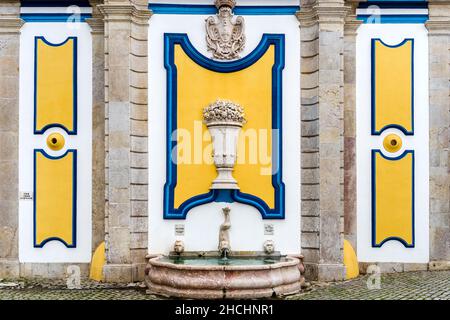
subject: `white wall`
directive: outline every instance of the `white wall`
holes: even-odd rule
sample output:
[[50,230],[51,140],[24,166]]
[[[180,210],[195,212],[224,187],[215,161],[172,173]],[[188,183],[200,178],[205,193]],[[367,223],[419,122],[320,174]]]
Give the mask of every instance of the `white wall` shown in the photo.
[[[19,200],[19,262],[90,262],[91,256],[91,218],[92,212],[91,208],[92,146],[92,49],[90,27],[85,23],[52,23],[27,23],[22,27],[20,42],[20,82],[19,129],[19,192],[33,192],[33,149],[43,149],[51,156],[61,156],[69,149],[77,149],[77,248],[67,248],[59,241],[48,241],[43,248],[33,248],[33,200]],[[33,135],[34,79],[34,36],[44,36],[46,40],[52,43],[60,43],[70,36],[78,36],[78,134],[69,136],[64,130],[57,128],[48,128],[44,134],[38,135]],[[64,136],[66,144],[60,151],[51,151],[46,144],[46,137],[53,132],[59,132]]]
[[[217,250],[219,226],[223,221],[221,208],[228,205],[231,209],[231,226],[230,233],[232,250],[262,250],[262,244],[267,239],[273,239],[277,250],[283,253],[300,253],[300,82],[300,35],[298,22],[295,16],[245,16],[247,42],[242,57],[253,51],[261,39],[263,33],[284,33],[286,37],[286,66],[283,73],[283,179],[286,189],[286,220],[263,220],[259,212],[253,207],[237,203],[230,204],[212,203],[190,209],[186,220],[163,220],[163,187],[166,180],[165,174],[166,162],[165,130],[166,112],[166,72],[163,59],[163,33],[187,33],[195,48],[207,57],[211,56],[206,50],[204,21],[209,15],[178,15],[154,14],[150,20],[149,37],[149,240],[149,253],[169,253],[176,238],[174,230],[175,224],[185,224],[185,236],[181,238],[185,243],[186,250]],[[275,231],[273,236],[264,236],[264,223],[274,224]]]
[[[429,155],[428,146],[428,44],[426,28],[420,24],[362,24],[358,30],[356,55],[357,85],[356,105],[357,145],[357,250],[358,260],[364,262],[428,262],[429,256],[429,240],[428,231],[429,206],[428,159]],[[371,212],[371,149],[379,149],[383,152],[383,138],[390,133],[394,133],[400,136],[403,142],[402,148],[396,153],[383,153],[390,157],[398,156],[406,150],[414,150],[415,156],[415,248],[405,248],[399,241],[386,241],[381,248],[373,248],[371,244],[372,231]],[[406,137],[399,129],[386,129],[379,137],[371,135],[371,38],[380,38],[385,44],[394,45],[399,43],[406,38],[414,38],[414,117],[415,135]]]

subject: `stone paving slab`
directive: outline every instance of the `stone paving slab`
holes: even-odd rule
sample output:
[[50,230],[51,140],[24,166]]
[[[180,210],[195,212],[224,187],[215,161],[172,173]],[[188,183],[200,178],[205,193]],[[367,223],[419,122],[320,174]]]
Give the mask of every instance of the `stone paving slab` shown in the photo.
[[[381,274],[379,289],[375,287],[374,275],[366,275],[353,280],[338,283],[322,284],[312,284],[311,289],[299,294],[287,297],[285,298],[289,300],[450,300],[450,271],[435,271],[433,272],[425,271],[413,272]],[[374,289],[369,289],[368,284]]]
[[[332,283],[312,283],[310,287],[300,294],[288,296],[283,299],[290,300],[363,300],[367,299],[374,300],[450,300],[450,271],[425,271],[421,272],[411,272],[387,274],[381,274],[380,289],[368,289],[367,282],[375,276],[366,275],[349,281]],[[81,281],[81,289],[67,289],[66,281],[33,280],[33,281],[21,279],[17,280],[5,279],[0,279],[0,300],[157,300],[163,298],[152,295],[146,294],[146,288],[142,283],[132,284],[105,284],[87,280]]]

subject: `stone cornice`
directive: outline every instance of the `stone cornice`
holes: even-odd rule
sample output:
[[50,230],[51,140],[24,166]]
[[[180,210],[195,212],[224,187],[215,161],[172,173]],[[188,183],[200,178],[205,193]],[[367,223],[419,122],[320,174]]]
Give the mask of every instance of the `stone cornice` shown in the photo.
[[15,33],[20,33],[20,30],[24,23],[24,21],[20,18],[16,17],[12,18],[6,17],[0,17],[0,34]]
[[425,22],[425,26],[428,30],[429,31],[429,35],[442,35],[449,36],[450,34],[450,20],[444,20],[446,21],[440,20],[429,20]]
[[425,26],[429,32],[429,36],[450,36],[450,0],[429,0],[429,20],[425,22]]
[[362,21],[356,19],[356,15],[352,14],[353,15],[348,15],[345,20],[344,30],[344,34],[345,36],[348,35],[348,36],[355,35],[357,34],[357,30],[362,23]]
[[104,20],[100,17],[92,17],[94,18],[90,18],[86,19],[86,23],[91,27],[91,32],[94,34],[104,33]]
[[99,11],[99,6],[103,4],[103,0],[89,0],[89,2],[92,7],[93,12],[92,13],[92,18],[90,18],[86,19],[86,21],[89,25],[91,28],[91,33],[94,34],[99,34],[104,33],[104,27],[103,14]]
[[450,0],[428,0],[429,5],[450,5]]
[[98,5],[97,7],[104,16],[105,21],[129,21],[133,22],[137,24],[144,24],[144,25],[148,24],[148,21],[152,14],[150,10],[146,9],[140,9],[133,5],[113,4],[109,4],[105,5]]
[[309,26],[313,25],[317,23],[322,24],[343,24],[346,16],[351,11],[351,7],[345,6],[325,6],[317,5],[313,7],[302,8],[296,15],[300,23],[301,26]]

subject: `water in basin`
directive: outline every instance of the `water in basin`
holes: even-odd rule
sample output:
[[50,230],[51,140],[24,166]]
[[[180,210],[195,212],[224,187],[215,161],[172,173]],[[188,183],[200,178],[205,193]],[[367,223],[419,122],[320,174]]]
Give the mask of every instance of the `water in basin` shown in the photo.
[[284,262],[288,260],[284,257],[230,257],[226,259],[219,257],[166,257],[162,257],[160,261],[183,265],[228,265],[232,266],[247,265],[268,265],[280,262]]

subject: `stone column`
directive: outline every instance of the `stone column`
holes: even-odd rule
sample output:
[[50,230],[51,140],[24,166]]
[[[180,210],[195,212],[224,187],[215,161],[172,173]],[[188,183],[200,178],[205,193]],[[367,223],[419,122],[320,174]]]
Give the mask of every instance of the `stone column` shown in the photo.
[[146,0],[106,0],[104,5],[97,6],[104,15],[105,27],[105,95],[106,117],[105,121],[106,169],[106,252],[107,264],[104,269],[105,280],[112,282],[130,282],[143,279],[147,249],[147,194],[148,190],[147,139],[148,134],[147,123],[147,47],[149,11]]
[[18,151],[19,119],[19,64],[20,30],[23,22],[20,18],[20,1],[1,1],[0,6],[0,278],[8,277],[15,278],[19,276],[18,248]]
[[104,241],[105,237],[105,135],[105,95],[104,78],[105,74],[104,61],[104,26],[103,17],[99,11],[97,5],[104,2],[101,0],[89,0],[93,10],[92,18],[86,20],[91,27],[92,41],[92,87],[92,100],[93,104],[92,109],[92,137],[93,135],[92,144],[92,250],[94,251],[100,243]]
[[351,11],[346,17],[344,29],[344,233],[345,237],[351,244],[356,251],[357,240],[357,218],[356,203],[357,197],[356,178],[356,40],[357,30],[362,21],[356,20],[356,9],[358,5],[358,1],[354,2],[353,1],[346,1],[351,4]]
[[430,269],[450,268],[450,178],[449,174],[450,166],[449,142],[450,108],[449,86],[450,76],[450,1],[429,0],[429,19],[426,23],[429,33],[429,120],[430,175],[429,179],[430,189]]
[[302,253],[305,257],[306,278],[311,280],[315,279],[323,281],[342,280],[345,275],[342,250],[343,246],[343,175],[343,147],[344,77],[343,73],[344,33],[344,20],[347,10],[342,0],[314,1],[306,0],[301,2],[301,10],[298,14],[301,30],[301,74],[302,142]]

